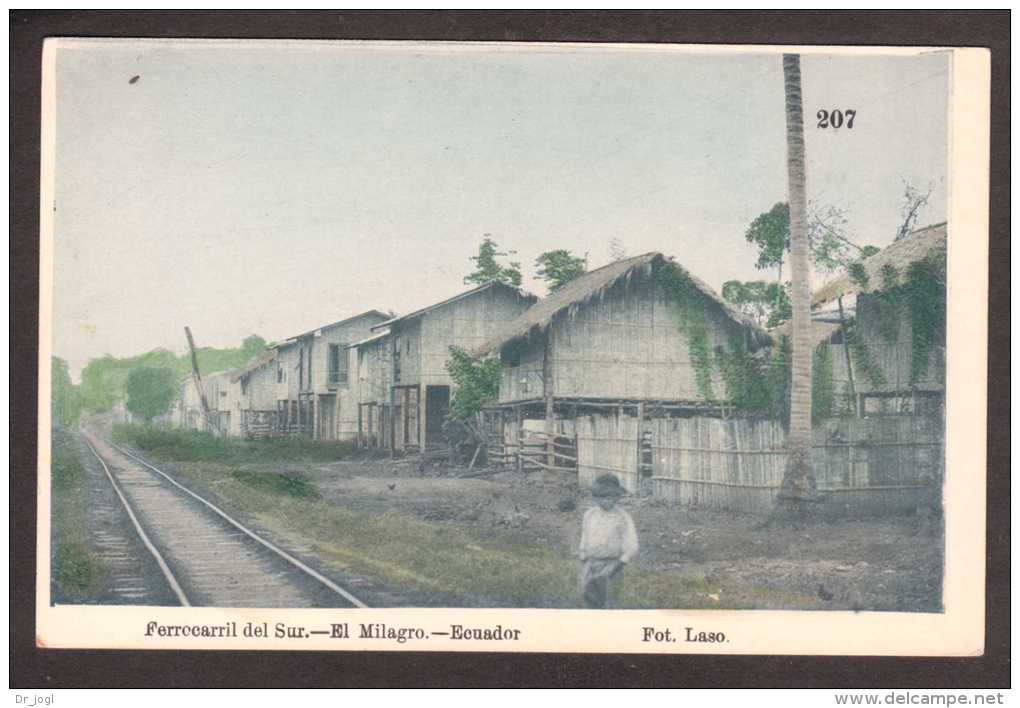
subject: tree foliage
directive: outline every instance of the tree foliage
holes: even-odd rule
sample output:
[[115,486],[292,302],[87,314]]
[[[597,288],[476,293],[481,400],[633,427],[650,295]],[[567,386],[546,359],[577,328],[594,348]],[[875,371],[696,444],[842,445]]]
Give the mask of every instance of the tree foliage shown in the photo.
[[503,282],[520,288],[522,277],[519,262],[510,262],[506,267],[500,264],[496,258],[512,255],[512,252],[498,252],[498,244],[492,239],[490,234],[485,234],[476,256],[471,256],[470,260],[474,262],[474,271],[464,278],[464,282],[481,285],[493,281]]
[[759,254],[756,264],[757,269],[766,269],[781,266],[785,259],[789,244],[789,208],[787,203],[781,202],[775,204],[770,210],[761,214],[753,220],[745,233],[745,237],[748,242],[757,246]]
[[72,383],[67,362],[59,357],[52,357],[51,364],[51,415],[53,421],[66,426],[74,425],[80,416],[81,402],[78,388]]
[[558,249],[542,253],[534,262],[537,269],[537,277],[546,282],[549,292],[555,291],[566,283],[584,273],[586,264],[584,259],[573,255],[570,251],[563,249]]
[[[191,373],[190,355],[186,351],[179,355],[165,349],[156,349],[149,352],[131,357],[118,358],[108,355],[91,360],[82,371],[80,384],[77,388],[80,409],[90,412],[103,412],[111,410],[116,402],[125,399],[127,378],[131,371],[141,367],[164,368],[172,370],[178,381]],[[241,367],[265,351],[266,341],[258,335],[251,335],[243,340],[239,348],[223,348],[201,347],[196,350],[200,369],[203,374]]]
[[449,417],[462,423],[470,423],[485,404],[495,401],[498,397],[501,371],[500,361],[495,358],[481,359],[470,354],[461,348],[452,345],[446,367],[454,383],[454,390],[449,412]]
[[240,349],[241,355],[249,359],[253,359],[263,353],[267,348],[267,343],[265,339],[258,335],[253,334],[247,337],[242,341]]
[[[813,267],[820,271],[829,273],[847,270],[856,262],[879,251],[873,246],[860,246],[854,242],[849,233],[847,210],[833,205],[821,206],[812,203],[807,206],[808,236]],[[781,201],[754,219],[745,233],[745,238],[758,248],[757,269],[779,268],[781,274],[790,245],[789,205]]]
[[723,298],[735,306],[744,314],[755,320],[759,325],[771,328],[790,318],[791,310],[788,288],[776,282],[731,280],[724,283],[722,290]]
[[127,395],[126,406],[131,413],[140,417],[148,424],[154,418],[168,411],[177,396],[177,377],[173,369],[144,366],[132,370],[128,375],[125,386]]

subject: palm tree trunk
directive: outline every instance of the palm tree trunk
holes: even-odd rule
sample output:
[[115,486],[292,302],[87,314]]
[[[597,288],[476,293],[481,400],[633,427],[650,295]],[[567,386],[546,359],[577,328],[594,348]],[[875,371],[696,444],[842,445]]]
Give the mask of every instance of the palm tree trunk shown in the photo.
[[787,136],[787,158],[790,222],[790,262],[792,321],[792,376],[787,461],[779,497],[779,506],[793,510],[801,510],[804,502],[813,496],[815,486],[810,459],[812,432],[811,420],[812,388],[812,363],[810,317],[810,274],[809,247],[806,218],[806,179],[800,61],[799,54],[783,55]]

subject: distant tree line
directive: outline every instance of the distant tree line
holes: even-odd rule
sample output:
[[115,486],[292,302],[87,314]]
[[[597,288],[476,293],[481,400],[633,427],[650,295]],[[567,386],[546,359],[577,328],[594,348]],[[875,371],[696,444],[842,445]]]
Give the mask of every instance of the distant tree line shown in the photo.
[[[54,421],[66,425],[74,425],[82,413],[99,413],[111,411],[118,401],[123,401],[132,412],[145,420],[149,420],[167,411],[176,398],[179,382],[192,373],[189,354],[176,354],[166,349],[159,348],[136,356],[120,358],[109,355],[92,359],[81,373],[81,383],[76,385],[72,383],[67,362],[57,356],[52,359],[52,384],[51,407]],[[265,351],[268,343],[261,336],[251,335],[243,340],[240,346],[235,348],[202,347],[197,349],[200,372],[207,373],[241,367]],[[167,401],[167,390],[172,391],[172,396]]]

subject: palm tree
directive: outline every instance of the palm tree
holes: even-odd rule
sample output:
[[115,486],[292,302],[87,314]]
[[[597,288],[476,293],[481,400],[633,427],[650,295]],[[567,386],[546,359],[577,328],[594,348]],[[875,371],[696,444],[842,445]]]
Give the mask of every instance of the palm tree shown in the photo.
[[783,54],[787,139],[787,161],[790,221],[790,252],[792,324],[792,377],[787,461],[779,496],[779,507],[797,512],[803,509],[803,503],[813,495],[815,487],[810,458],[812,435],[812,362],[810,320],[810,248],[806,219],[806,184],[800,58],[798,54]]

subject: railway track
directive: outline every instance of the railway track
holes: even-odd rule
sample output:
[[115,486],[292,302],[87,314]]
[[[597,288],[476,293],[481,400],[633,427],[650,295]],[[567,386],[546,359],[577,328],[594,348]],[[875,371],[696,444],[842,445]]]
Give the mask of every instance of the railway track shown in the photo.
[[172,594],[180,605],[234,607],[368,607],[364,602],[302,561],[246,526],[210,501],[185,486],[163,471],[129,451],[90,432],[85,432],[85,443],[101,465],[108,481],[126,512],[141,543],[152,556]]

